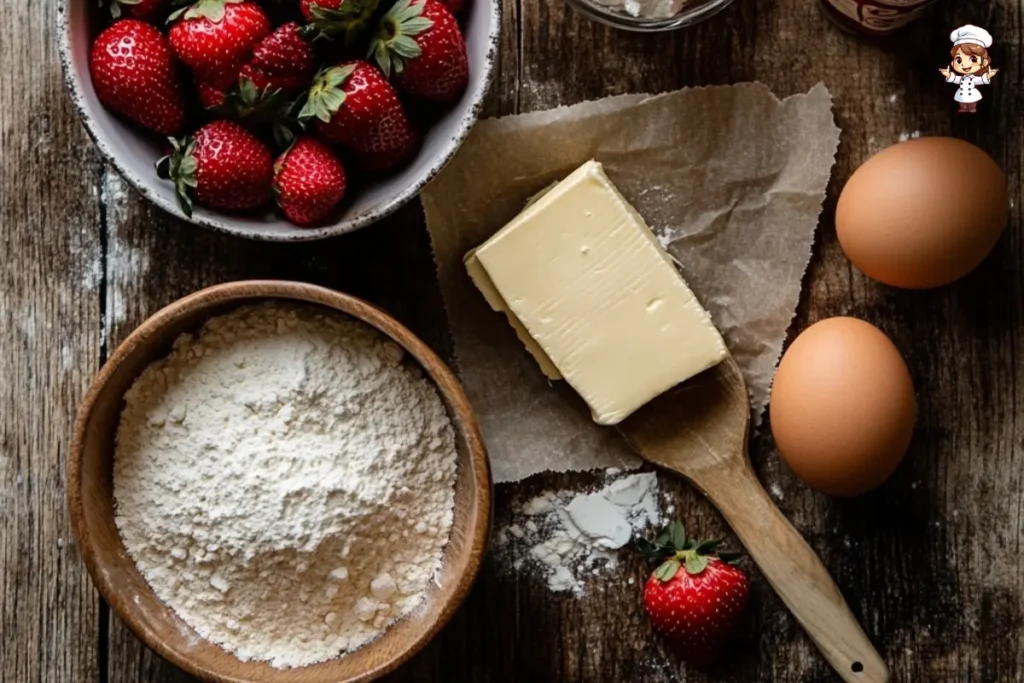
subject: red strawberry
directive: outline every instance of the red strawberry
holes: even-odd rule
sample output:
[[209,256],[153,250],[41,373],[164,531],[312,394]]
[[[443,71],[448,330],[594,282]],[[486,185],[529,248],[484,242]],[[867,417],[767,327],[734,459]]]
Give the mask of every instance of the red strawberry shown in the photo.
[[334,11],[338,11],[345,0],[300,0],[299,7],[304,18],[309,22],[314,22],[314,10],[319,9]]
[[662,532],[654,543],[646,543],[648,555],[665,560],[652,573],[644,588],[644,605],[655,629],[672,642],[682,657],[698,665],[704,666],[710,663],[728,638],[747,602],[749,589],[747,576],[723,559],[726,554],[713,554],[718,542],[701,542],[686,538],[683,524],[675,522]]
[[465,43],[455,18],[449,9],[437,0],[399,0],[382,19],[377,36],[371,43],[370,51],[387,77],[394,71],[399,88],[410,95],[440,102],[452,101],[461,95],[468,83],[468,63]]
[[199,98],[203,106],[208,109],[215,109],[223,105],[227,95],[227,89],[211,83],[201,81],[196,83],[196,88],[198,92]]
[[293,21],[280,26],[272,33],[261,41],[253,50],[251,59],[241,68],[240,77],[249,79],[259,89],[278,89],[291,95],[309,87],[315,68],[315,56],[311,46],[300,34],[299,25]]
[[111,15],[114,19],[118,19],[124,16],[149,22],[154,22],[165,8],[166,0],[110,0],[109,7]]
[[409,158],[418,145],[418,139],[394,90],[377,69],[362,61],[348,61],[321,71],[316,78],[300,115],[301,120],[317,119],[316,131],[326,140],[349,147],[358,153],[365,165],[372,170],[387,170],[397,166]]
[[124,19],[115,23],[100,34],[92,46],[90,57],[90,70],[97,97],[107,107],[136,123],[165,135],[175,134],[183,127],[186,116],[186,110],[176,69],[167,39],[153,25],[134,19]]
[[274,165],[274,189],[278,204],[290,221],[299,225],[312,225],[327,216],[341,201],[345,193],[346,183],[345,173],[342,164],[328,147],[314,138],[306,136],[299,139],[277,159]]
[[328,37],[342,36],[347,44],[351,43],[368,29],[373,14],[377,8],[380,0],[300,0],[299,6],[302,14],[310,25],[312,34]]
[[160,177],[174,181],[180,207],[186,215],[191,215],[193,197],[199,203],[210,207],[228,210],[240,210],[258,207],[270,201],[273,175],[272,157],[268,148],[250,132],[235,123],[221,120],[204,125],[190,139],[172,140],[173,152],[158,162],[157,170]]
[[170,42],[176,56],[194,72],[198,80],[220,86],[233,82],[242,66],[249,60],[256,45],[271,33],[271,25],[263,11],[257,3],[241,0],[200,0],[195,4],[171,14],[171,20],[177,20],[172,26],[169,33]]
[[454,15],[459,13],[463,7],[464,3],[464,0],[440,0],[451,12]]

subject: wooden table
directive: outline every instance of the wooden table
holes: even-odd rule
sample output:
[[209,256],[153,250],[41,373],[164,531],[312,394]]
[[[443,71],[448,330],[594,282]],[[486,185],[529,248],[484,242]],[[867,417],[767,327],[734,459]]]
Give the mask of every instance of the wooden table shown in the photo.
[[[804,488],[780,463],[765,428],[755,438],[754,463],[785,513],[820,554],[899,681],[1024,682],[1024,418],[1024,289],[1021,277],[1024,125],[1024,6],[1017,0],[951,4],[885,46],[849,37],[828,24],[812,0],[744,0],[698,28],[660,36],[631,36],[588,23],[557,0],[506,0],[499,66],[487,111],[490,116],[546,108],[610,94],[759,80],[783,96],[824,81],[833,94],[842,141],[793,332],[820,318],[841,314],[862,317],[885,329],[904,353],[918,389],[920,412],[915,442],[904,464],[882,490],[855,500],[832,500]],[[212,283],[255,277],[302,279],[357,294],[389,309],[443,355],[450,351],[420,208],[413,204],[378,226],[329,242],[290,246],[241,242],[183,224],[150,207],[101,161],[76,118],[64,91],[53,40],[53,2],[0,2],[0,135],[0,236],[0,648],[0,681],[156,683],[191,680],[143,647],[100,600],[74,547],[66,513],[64,470],[73,414],[88,382],[111,348],[148,315],[174,299]],[[876,285],[851,268],[838,247],[831,219],[838,191],[853,169],[875,150],[915,134],[960,136],[988,150],[1009,174],[1013,209],[1005,238],[982,268],[956,285],[929,293],[900,292]],[[470,599],[445,632],[391,681],[699,681],[707,679],[677,663],[652,635],[642,615],[637,584],[645,572],[636,561],[576,598],[553,595],[533,573],[508,571],[489,560]],[[754,569],[753,598],[733,652],[717,679],[731,681],[834,681],[812,645]],[[973,22],[993,32],[998,76],[975,117],[956,116],[952,90],[935,71],[946,63],[951,28]],[[711,507],[683,485],[663,475],[662,484],[693,528],[713,536],[726,531]],[[497,490],[497,524],[507,524],[512,501],[548,487],[584,486],[593,475],[549,475]]]

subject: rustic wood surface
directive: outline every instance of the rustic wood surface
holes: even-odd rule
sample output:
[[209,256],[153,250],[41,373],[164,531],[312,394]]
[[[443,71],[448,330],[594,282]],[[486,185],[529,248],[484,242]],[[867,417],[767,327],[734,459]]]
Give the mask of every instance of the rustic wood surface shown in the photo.
[[[811,0],[742,0],[698,28],[661,36],[629,36],[585,21],[558,0],[506,0],[500,62],[487,114],[533,110],[621,92],[662,91],[683,86],[761,79],[782,96],[825,82],[833,94],[842,141],[794,332],[821,318],[844,313],[864,318],[885,329],[904,353],[917,385],[920,410],[916,438],[906,461],[883,489],[855,500],[833,500],[807,490],[780,464],[765,427],[754,436],[754,467],[785,514],[819,554],[899,681],[983,682],[1024,681],[1024,425],[1018,422],[1024,387],[1020,350],[1024,344],[1024,288],[1021,281],[1021,187],[1024,147],[1024,8],[1018,0],[950,3],[891,42],[879,44],[848,37],[828,24]],[[252,277],[292,278],[322,284],[367,298],[391,311],[444,357],[450,350],[421,214],[415,204],[364,232],[318,244],[286,246],[241,242],[185,225],[151,208],[98,158],[65,97],[52,34],[53,2],[0,2],[0,236],[0,669],[0,681],[15,683],[81,681],[164,683],[192,680],[144,648],[97,597],[69,535],[64,468],[74,409],[109,349],[156,309],[207,284]],[[432,646],[388,680],[394,683],[448,681],[835,681],[830,670],[756,570],[751,604],[728,661],[711,678],[680,665],[652,635],[641,615],[638,586],[644,569],[634,561],[578,598],[551,594],[538,576],[491,558],[464,608]],[[851,269],[838,247],[831,218],[841,183],[870,153],[915,134],[960,136],[988,150],[1008,173],[1014,207],[1006,235],[984,267],[954,286],[930,292],[899,292],[873,283]],[[957,117],[950,88],[939,76],[951,29],[968,21],[988,28],[997,39],[993,53],[1000,72],[975,117]],[[661,486],[694,529],[713,536],[726,530],[718,515],[687,486],[664,475]],[[497,525],[507,524],[512,503],[550,487],[584,486],[595,475],[547,475],[496,489]]]

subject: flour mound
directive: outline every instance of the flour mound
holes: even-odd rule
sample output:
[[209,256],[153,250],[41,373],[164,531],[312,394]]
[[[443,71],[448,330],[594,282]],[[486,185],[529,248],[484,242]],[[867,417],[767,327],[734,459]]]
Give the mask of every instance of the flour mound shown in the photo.
[[363,323],[316,309],[268,304],[240,309],[209,321],[197,336],[182,335],[168,357],[147,367],[128,392],[117,435],[114,471],[116,522],[127,549],[155,593],[198,633],[244,660],[265,660],[280,668],[309,665],[350,652],[380,635],[389,625],[418,606],[437,573],[452,524],[456,454],[453,431],[436,388],[403,358],[404,351]]

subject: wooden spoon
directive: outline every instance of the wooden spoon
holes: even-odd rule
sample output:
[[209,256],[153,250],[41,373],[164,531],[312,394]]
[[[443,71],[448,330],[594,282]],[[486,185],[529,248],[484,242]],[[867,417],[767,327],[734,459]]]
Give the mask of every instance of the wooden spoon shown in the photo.
[[748,455],[750,408],[744,380],[735,361],[729,356],[724,362],[646,404],[618,427],[633,449],[646,460],[686,477],[716,505],[768,580],[831,665],[847,683],[884,683],[889,680],[887,668],[859,625],[821,561],[769,498],[753,471]]

